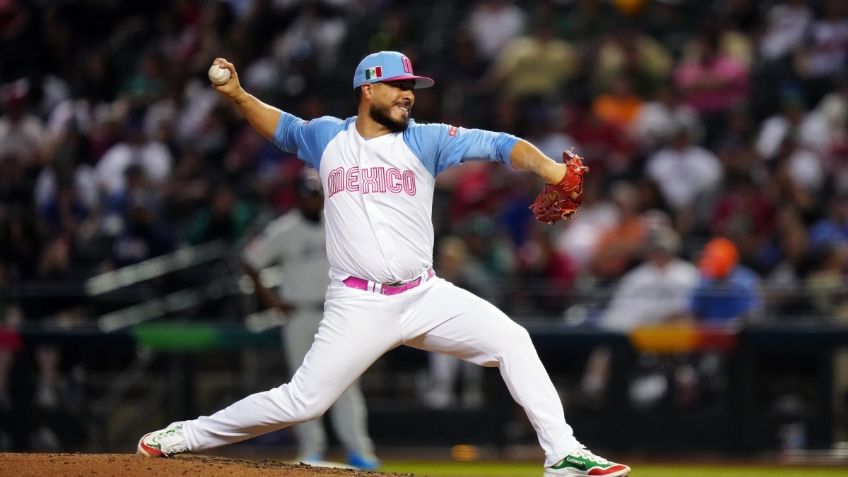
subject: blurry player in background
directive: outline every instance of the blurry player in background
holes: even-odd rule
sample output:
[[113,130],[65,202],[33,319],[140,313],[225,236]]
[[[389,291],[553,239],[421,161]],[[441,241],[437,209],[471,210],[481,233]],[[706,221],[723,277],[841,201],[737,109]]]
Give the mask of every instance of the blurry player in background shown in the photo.
[[[260,235],[252,241],[243,254],[244,267],[263,303],[286,314],[287,320],[282,330],[283,346],[288,366],[292,374],[301,364],[313,341],[323,315],[324,294],[329,283],[329,265],[326,254],[325,231],[322,214],[323,194],[320,178],[314,170],[305,168],[298,181],[298,207],[270,223]],[[367,411],[362,393],[357,380],[344,392],[330,409],[331,421],[337,436],[348,452],[347,459],[349,464],[360,469],[373,470],[379,466],[379,461],[374,455],[374,447],[367,431]],[[327,436],[319,418],[293,426],[299,448],[298,460],[305,463],[321,465],[327,450]],[[261,283],[260,270],[278,264],[283,283],[276,295]]]

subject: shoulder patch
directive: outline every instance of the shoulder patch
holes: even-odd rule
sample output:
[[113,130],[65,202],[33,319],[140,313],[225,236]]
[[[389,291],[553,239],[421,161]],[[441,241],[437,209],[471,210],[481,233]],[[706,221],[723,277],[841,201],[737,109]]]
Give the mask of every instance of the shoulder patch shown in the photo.
[[448,134],[450,135],[448,136],[454,137],[457,135],[458,129],[456,126],[450,126]]

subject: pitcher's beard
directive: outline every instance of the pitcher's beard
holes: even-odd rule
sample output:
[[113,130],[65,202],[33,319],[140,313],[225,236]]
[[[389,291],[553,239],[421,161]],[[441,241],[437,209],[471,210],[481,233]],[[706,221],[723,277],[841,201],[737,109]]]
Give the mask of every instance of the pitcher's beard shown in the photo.
[[408,126],[409,120],[395,120],[390,115],[390,107],[384,107],[372,104],[369,110],[369,114],[373,120],[395,133],[404,131]]

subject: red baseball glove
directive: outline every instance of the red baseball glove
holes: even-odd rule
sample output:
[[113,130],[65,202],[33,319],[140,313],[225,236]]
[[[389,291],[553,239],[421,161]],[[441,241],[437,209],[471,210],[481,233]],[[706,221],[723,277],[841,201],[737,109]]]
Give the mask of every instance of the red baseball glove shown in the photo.
[[536,219],[541,222],[551,224],[559,220],[570,218],[577,210],[582,202],[583,185],[584,175],[588,172],[589,168],[583,165],[583,159],[569,150],[563,153],[563,159],[568,171],[560,182],[556,184],[547,184],[544,189],[536,198],[534,202],[530,207]]

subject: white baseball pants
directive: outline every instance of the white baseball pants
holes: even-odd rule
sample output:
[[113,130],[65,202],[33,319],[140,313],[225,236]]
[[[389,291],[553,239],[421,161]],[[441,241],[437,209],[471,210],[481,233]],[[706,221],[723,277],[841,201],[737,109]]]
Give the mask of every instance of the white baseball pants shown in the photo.
[[566,424],[559,396],[538,356],[526,330],[488,302],[438,277],[432,277],[415,288],[390,296],[346,287],[334,281],[328,289],[324,316],[314,343],[290,382],[273,389],[251,395],[210,416],[204,416],[183,423],[188,451],[199,451],[234,443],[319,417],[382,354],[400,345],[404,345],[450,355],[487,367],[498,367],[511,395],[524,409],[535,430],[546,457],[545,466],[552,466],[579,445],[570,426]]

